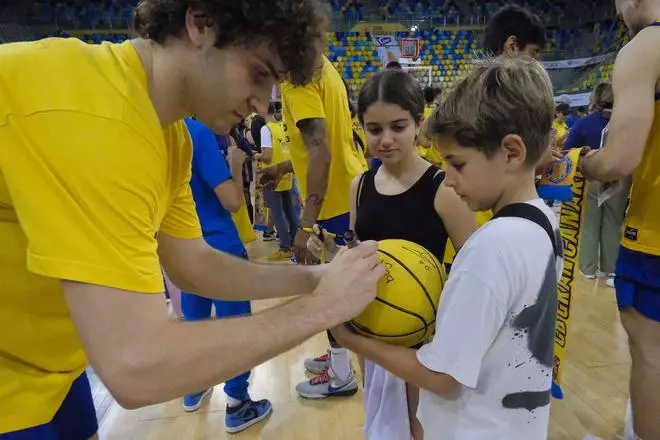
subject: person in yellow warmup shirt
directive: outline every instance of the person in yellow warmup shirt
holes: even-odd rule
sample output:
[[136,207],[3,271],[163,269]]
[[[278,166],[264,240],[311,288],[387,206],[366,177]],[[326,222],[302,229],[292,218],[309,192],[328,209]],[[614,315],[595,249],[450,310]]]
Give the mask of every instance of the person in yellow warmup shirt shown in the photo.
[[[276,186],[271,185],[263,187],[263,195],[279,236],[279,250],[268,257],[269,261],[289,260],[293,255],[292,250],[292,242],[297,231],[299,222],[299,211],[294,203],[293,192],[293,173],[287,173]],[[281,112],[276,112],[275,103],[271,103],[268,108],[267,123],[261,129],[261,144],[262,152],[256,156],[267,165],[274,165],[291,160],[289,150],[290,138],[285,126],[281,119]]]
[[570,104],[563,102],[558,102],[556,105],[556,115],[553,123],[553,127],[555,131],[554,141],[551,147],[556,151],[562,151],[568,134],[568,127],[565,120],[570,113]]
[[[365,162],[360,160],[354,141],[347,89],[341,77],[330,61],[324,55],[320,74],[306,86],[297,86],[286,80],[280,86],[283,110],[283,119],[291,139],[290,149],[291,161],[263,170],[275,180],[293,170],[299,183],[303,209],[300,228],[294,238],[293,251],[298,264],[316,263],[316,258],[307,250],[308,230],[318,223],[326,230],[341,237],[349,228],[349,191],[353,178],[366,171]],[[306,360],[305,365],[307,370],[321,375],[297,385],[298,394],[307,396],[314,394],[322,397],[354,395],[357,387],[346,350],[336,345],[328,332],[331,346],[331,356],[325,355]],[[334,382],[328,372],[330,367],[334,375]]]
[[[375,285],[385,271],[378,263],[375,243],[363,243],[326,267],[260,266],[212,249],[203,239],[190,190],[192,144],[182,118],[192,114],[219,134],[228,134],[232,126],[252,111],[266,111],[273,85],[286,75],[296,84],[305,84],[314,76],[327,32],[324,6],[317,0],[277,1],[265,10],[257,0],[230,1],[142,0],[136,9],[134,26],[140,38],[120,44],[89,45],[72,38],[0,45],[0,335],[0,438],[11,439],[83,440],[95,436],[97,425],[85,368],[89,363],[120,405],[131,409],[181,397],[220,383],[297,345],[310,336],[355,316],[375,297]],[[170,320],[164,312],[162,265],[177,287],[212,299],[245,300],[300,295],[297,299],[255,316],[190,324]]]
[[354,142],[356,156],[357,156],[361,166],[366,169],[368,168],[367,157],[369,153],[367,148],[366,137],[363,127],[358,118],[356,106],[351,101],[351,91],[346,81],[342,78],[347,94],[349,110],[352,123],[353,138]]
[[419,133],[418,138],[419,143],[417,149],[419,156],[425,159],[432,164],[437,165],[442,169],[444,169],[444,161],[437,148],[433,143],[433,140],[426,135],[426,123],[433,114],[435,107],[434,102],[439,93],[439,90],[431,87],[425,87],[423,93],[424,93],[425,105],[423,116],[422,126]]
[[616,181],[632,174],[632,187],[629,206],[624,222],[623,236],[615,271],[614,281],[621,320],[628,337],[632,361],[630,391],[635,438],[646,439],[660,439],[660,392],[660,285],[660,47],[657,42],[660,37],[660,0],[616,0],[616,8],[634,37],[617,55],[613,75],[614,105],[605,141],[600,149],[589,152],[581,161],[581,168],[588,179],[606,182]]

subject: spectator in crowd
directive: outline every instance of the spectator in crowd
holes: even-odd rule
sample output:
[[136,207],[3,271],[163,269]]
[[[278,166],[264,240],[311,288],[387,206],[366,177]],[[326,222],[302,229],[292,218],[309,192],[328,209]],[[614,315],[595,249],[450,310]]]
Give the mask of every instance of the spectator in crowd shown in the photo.
[[[269,218],[275,223],[280,249],[268,257],[268,261],[290,260],[293,255],[292,248],[292,243],[298,229],[299,217],[293,198],[293,173],[288,173],[282,177],[277,184],[265,185],[262,188],[264,200],[269,210]],[[286,126],[282,121],[281,112],[277,111],[276,103],[271,102],[268,109],[268,113],[265,119],[266,123],[261,129],[260,137],[261,141],[261,153],[257,153],[256,158],[263,162],[265,166],[275,165],[290,160],[289,145],[290,141]]]
[[553,121],[554,141],[552,147],[555,151],[560,151],[562,150],[568,134],[568,128],[566,122],[567,117],[570,113],[570,105],[564,102],[558,101],[556,103],[556,111],[555,120]]
[[[194,119],[186,119],[185,122],[193,142],[192,172],[190,185],[204,239],[213,248],[237,257],[247,259],[247,253],[231,214],[239,211],[243,202],[242,168],[247,155],[238,148],[233,135],[226,138],[228,154],[224,155],[213,132],[201,122]],[[225,426],[228,432],[239,432],[266,417],[273,410],[269,400],[252,401],[248,392],[248,382],[250,374],[249,370],[225,381],[224,387],[227,403],[225,418]],[[197,321],[211,319],[213,308],[217,319],[251,315],[251,301],[226,301],[207,298],[185,290],[181,295],[181,306],[184,321]],[[197,411],[201,406],[205,398],[213,392],[213,386],[185,395],[183,399],[183,409],[187,412]]]
[[386,66],[386,70],[402,70],[402,65],[397,61],[389,61]]
[[545,27],[537,15],[522,7],[512,4],[502,8],[495,13],[488,22],[484,31],[483,44],[484,53],[495,56],[503,54],[520,53],[537,59],[546,43]]

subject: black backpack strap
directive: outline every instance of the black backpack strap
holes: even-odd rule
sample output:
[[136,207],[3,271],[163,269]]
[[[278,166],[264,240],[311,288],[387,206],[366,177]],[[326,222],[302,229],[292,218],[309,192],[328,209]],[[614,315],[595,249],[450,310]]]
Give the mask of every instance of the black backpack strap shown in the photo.
[[538,208],[527,203],[515,203],[502,208],[491,220],[504,217],[516,217],[525,219],[537,224],[539,226],[546,232],[551,242],[556,257],[561,257],[563,254],[563,249],[559,247],[553,227],[545,214]]

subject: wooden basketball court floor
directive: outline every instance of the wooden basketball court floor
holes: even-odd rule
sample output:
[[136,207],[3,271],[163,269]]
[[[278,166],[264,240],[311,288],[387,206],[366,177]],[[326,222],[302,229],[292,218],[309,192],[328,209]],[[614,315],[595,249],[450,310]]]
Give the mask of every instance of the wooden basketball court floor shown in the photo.
[[[132,411],[125,410],[118,406],[98,379],[92,373],[91,381],[100,424],[99,436],[103,440],[183,440],[222,439],[313,440],[356,440],[365,438],[361,431],[364,417],[362,408],[363,396],[361,390],[354,397],[309,401],[299,398],[294,389],[295,385],[306,378],[302,364],[305,358],[326,351],[327,341],[324,333],[316,336],[299,346],[255,368],[250,379],[250,392],[253,399],[269,398],[273,403],[273,413],[269,418],[239,434],[227,434],[224,428],[225,402],[222,386],[217,386],[211,399],[196,413],[188,414],[182,411],[181,399]],[[589,433],[607,440],[617,439],[622,432],[626,405],[630,362],[625,334],[620,324],[613,290],[605,285],[604,280],[589,281],[579,276],[572,311],[571,325],[568,337],[566,367],[563,381],[564,401],[552,400],[549,440],[580,440]],[[255,242],[249,248],[250,256],[258,262],[275,249],[274,243]],[[265,301],[252,304],[255,311],[276,305],[278,301]]]

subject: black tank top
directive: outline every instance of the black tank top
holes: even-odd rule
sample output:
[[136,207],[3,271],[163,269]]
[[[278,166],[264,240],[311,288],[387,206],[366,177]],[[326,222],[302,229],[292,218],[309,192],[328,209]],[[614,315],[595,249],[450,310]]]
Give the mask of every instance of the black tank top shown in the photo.
[[400,239],[410,241],[421,245],[437,257],[439,261],[443,261],[446,243],[448,236],[444,225],[437,213],[434,206],[436,194],[444,178],[444,174],[437,166],[430,166],[418,181],[406,191],[397,195],[382,195],[375,188],[375,175],[377,170],[369,170],[363,174],[358,185],[357,208],[355,231],[359,240],[369,240]]

